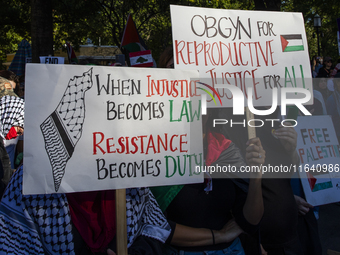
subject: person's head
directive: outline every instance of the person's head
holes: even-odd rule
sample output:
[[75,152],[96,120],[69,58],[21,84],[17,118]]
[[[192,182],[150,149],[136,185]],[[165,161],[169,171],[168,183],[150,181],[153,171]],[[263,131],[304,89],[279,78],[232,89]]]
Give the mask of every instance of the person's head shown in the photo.
[[317,78],[313,80],[315,81],[314,82],[315,86],[314,86],[316,90],[323,90],[327,89],[327,78]]
[[334,77],[333,81],[334,83],[334,90],[337,90],[335,91],[340,92],[340,72],[338,72]]
[[173,52],[173,48],[172,46],[168,46],[163,52],[160,57],[159,60],[159,67],[162,68],[174,68]]
[[332,64],[332,59],[329,57],[325,57],[324,60],[324,65],[327,69],[331,68]]
[[317,57],[317,59],[318,63],[323,64],[323,57],[319,56],[321,57]]
[[14,72],[7,70],[0,70],[0,76],[9,80],[12,87],[15,93],[17,94],[19,87],[20,83],[19,80],[19,76],[17,76]]
[[0,76],[0,98],[6,95],[15,96],[17,96],[14,92],[11,84],[9,80]]

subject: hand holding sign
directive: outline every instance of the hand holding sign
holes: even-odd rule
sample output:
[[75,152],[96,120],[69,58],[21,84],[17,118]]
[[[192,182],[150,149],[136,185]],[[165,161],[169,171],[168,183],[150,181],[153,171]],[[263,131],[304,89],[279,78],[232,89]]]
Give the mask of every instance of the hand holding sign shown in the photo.
[[[247,143],[248,147],[246,149],[246,160],[248,165],[254,166],[258,166],[260,170],[261,165],[263,165],[265,161],[265,155],[266,153],[262,146],[260,139],[257,136],[256,138],[249,139]],[[250,174],[255,174],[254,176],[250,176],[256,178],[260,178],[262,175],[261,171],[257,171],[259,172],[252,173]]]
[[[294,128],[292,127],[282,127],[274,131],[274,135],[279,139],[286,151],[289,155],[293,155],[294,152],[295,154],[297,143],[297,134]],[[292,125],[287,123],[286,126],[290,126]]]
[[309,212],[310,208],[313,208],[313,206],[307,202],[302,198],[298,196],[294,195],[298,210],[299,214],[304,215],[305,215]]

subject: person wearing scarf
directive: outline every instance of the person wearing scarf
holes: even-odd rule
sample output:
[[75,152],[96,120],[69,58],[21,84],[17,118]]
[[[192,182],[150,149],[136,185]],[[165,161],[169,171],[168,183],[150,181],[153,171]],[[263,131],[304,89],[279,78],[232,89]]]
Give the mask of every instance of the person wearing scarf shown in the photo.
[[332,116],[333,123],[338,140],[340,141],[340,72],[338,72],[334,77],[334,91],[332,95],[327,99],[326,103],[327,113]]
[[[115,190],[85,192],[66,194],[61,193],[34,195],[22,195],[23,179],[23,167],[21,166],[14,174],[9,183],[0,204],[0,254],[53,254],[57,255],[62,254],[68,255],[77,254],[85,255],[89,254],[96,255],[112,254],[116,246],[115,195]],[[130,255],[147,255],[160,254],[161,244],[165,242],[170,233],[170,228],[154,197],[147,187],[126,189],[127,235],[128,251]]]
[[7,95],[0,98],[0,156],[2,164],[3,169],[3,173],[2,182],[7,185],[13,173],[11,165],[11,161],[6,146],[19,135],[23,135],[24,125],[24,100],[18,97]]
[[[238,237],[244,231],[252,234],[256,233],[263,213],[263,206],[261,188],[261,173],[256,173],[248,180],[240,178],[235,179],[236,176],[229,176],[224,173],[206,175],[204,183],[159,187],[151,188],[161,208],[165,213],[173,231],[166,242],[171,245],[165,246],[163,254],[182,254],[186,255],[215,254],[245,254]],[[210,166],[216,165],[223,166],[233,165],[238,169],[246,164],[237,147],[211,126],[212,122],[218,109],[208,109],[208,117],[203,118],[204,145],[205,165]],[[249,165],[259,165],[264,162],[265,154],[258,137],[247,142],[247,149],[246,160]]]
[[[6,139],[5,140],[3,135],[4,145],[8,154],[10,161],[11,168],[14,169],[15,167],[15,160],[16,146],[19,140],[17,136],[17,131],[19,131],[19,127],[10,127],[10,130],[8,130],[8,135],[5,135]],[[1,76],[3,73],[2,71],[0,74],[0,100],[1,100],[6,96],[8,102],[8,98],[12,98],[12,105],[17,103],[13,103],[15,99],[13,99],[13,97],[19,97],[14,92],[12,85],[16,83]],[[18,104],[20,108],[22,104],[22,110],[23,112],[23,100],[17,100],[17,102],[22,102],[22,103]],[[8,182],[10,175],[7,174],[5,178],[5,182]],[[7,157],[3,163],[6,164],[5,168],[7,168]],[[22,120],[23,118],[23,113],[22,115]],[[10,97],[7,96],[12,96]],[[11,171],[7,172],[8,173]]]
[[325,102],[326,102],[327,98],[331,95],[332,92],[328,89],[327,84],[327,78],[317,78],[313,79],[314,90],[320,92]]
[[17,96],[14,92],[13,88],[10,81],[7,79],[1,76],[0,77],[0,98],[7,95],[12,96]]

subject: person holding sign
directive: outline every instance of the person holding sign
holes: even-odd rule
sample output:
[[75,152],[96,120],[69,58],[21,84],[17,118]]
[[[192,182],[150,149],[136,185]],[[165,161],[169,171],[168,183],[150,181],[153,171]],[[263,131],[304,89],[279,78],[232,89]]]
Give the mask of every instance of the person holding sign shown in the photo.
[[[279,106],[271,115],[262,116],[256,115],[253,118],[262,120],[269,119],[278,119],[280,122],[266,123],[260,127],[256,127],[256,134],[261,139],[262,145],[266,153],[266,157],[265,162],[262,167],[263,172],[262,181],[262,190],[264,206],[264,212],[260,227],[260,238],[262,246],[265,252],[262,254],[273,255],[292,255],[303,254],[299,242],[297,229],[298,223],[298,211],[291,184],[291,179],[295,165],[299,165],[299,157],[296,151],[297,141],[297,133],[288,121],[283,122],[285,126],[280,125],[282,119]],[[223,134],[227,137],[233,138],[233,140],[241,149],[243,156],[247,152],[242,146],[244,143],[248,128],[239,126],[237,128],[224,125],[223,130]],[[256,250],[258,243],[258,239],[254,240],[249,240],[249,236],[242,236],[242,241],[247,255],[258,255]],[[231,109],[225,109],[222,111],[223,116],[229,116]],[[235,122],[240,121],[238,116],[233,116]]]
[[[248,184],[244,179],[233,179],[231,175],[213,173],[207,174],[204,183],[151,188],[161,207],[166,213],[169,222],[172,228],[172,233],[166,242],[172,245],[166,248],[164,254],[208,254],[241,254],[245,254],[238,237],[243,231],[251,233],[256,232],[263,213],[263,206],[261,188],[261,171],[254,173]],[[237,147],[229,140],[224,137],[217,129],[212,127],[212,122],[218,109],[208,109],[208,117],[203,119],[205,167],[215,166],[225,167],[232,166],[239,169],[246,164]],[[265,153],[258,137],[248,141],[247,145],[246,160],[249,165],[257,167],[264,163]]]

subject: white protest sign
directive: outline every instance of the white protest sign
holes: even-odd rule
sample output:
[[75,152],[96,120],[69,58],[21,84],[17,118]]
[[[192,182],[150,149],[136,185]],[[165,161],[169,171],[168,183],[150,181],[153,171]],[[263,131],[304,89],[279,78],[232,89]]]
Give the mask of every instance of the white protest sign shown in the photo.
[[[243,94],[245,98],[249,95],[246,88],[251,88],[253,92],[253,106],[271,106],[273,98],[272,94],[273,88],[278,88],[278,104],[280,104],[280,88],[302,88],[313,93],[307,41],[302,13],[252,11],[213,9],[171,5],[172,32],[174,53],[174,63],[176,69],[195,69],[199,70],[201,81],[217,90],[223,106],[232,107],[232,93],[224,87],[228,85],[236,86]],[[291,93],[290,98],[306,98],[302,93]],[[209,107],[220,106],[219,102],[215,103],[209,98]],[[312,104],[313,97],[307,103]]]
[[297,141],[297,151],[300,158],[300,165],[298,170],[306,198],[307,202],[315,206],[325,204],[336,202],[340,201],[340,149],[332,121],[330,116],[326,115],[324,116],[315,116],[311,117],[305,116],[299,116],[297,119],[298,124],[295,128],[298,134]]
[[64,57],[59,57],[45,56],[41,56],[40,59],[40,63],[45,64],[64,64]]
[[[24,157],[24,194],[32,194],[100,190],[203,182],[203,175],[194,172],[195,166],[203,164],[202,130],[199,97],[191,98],[187,88],[198,79],[198,71],[187,71],[163,69],[86,66],[28,64],[26,75]],[[153,96],[152,91],[160,91],[161,86],[165,93]]]

